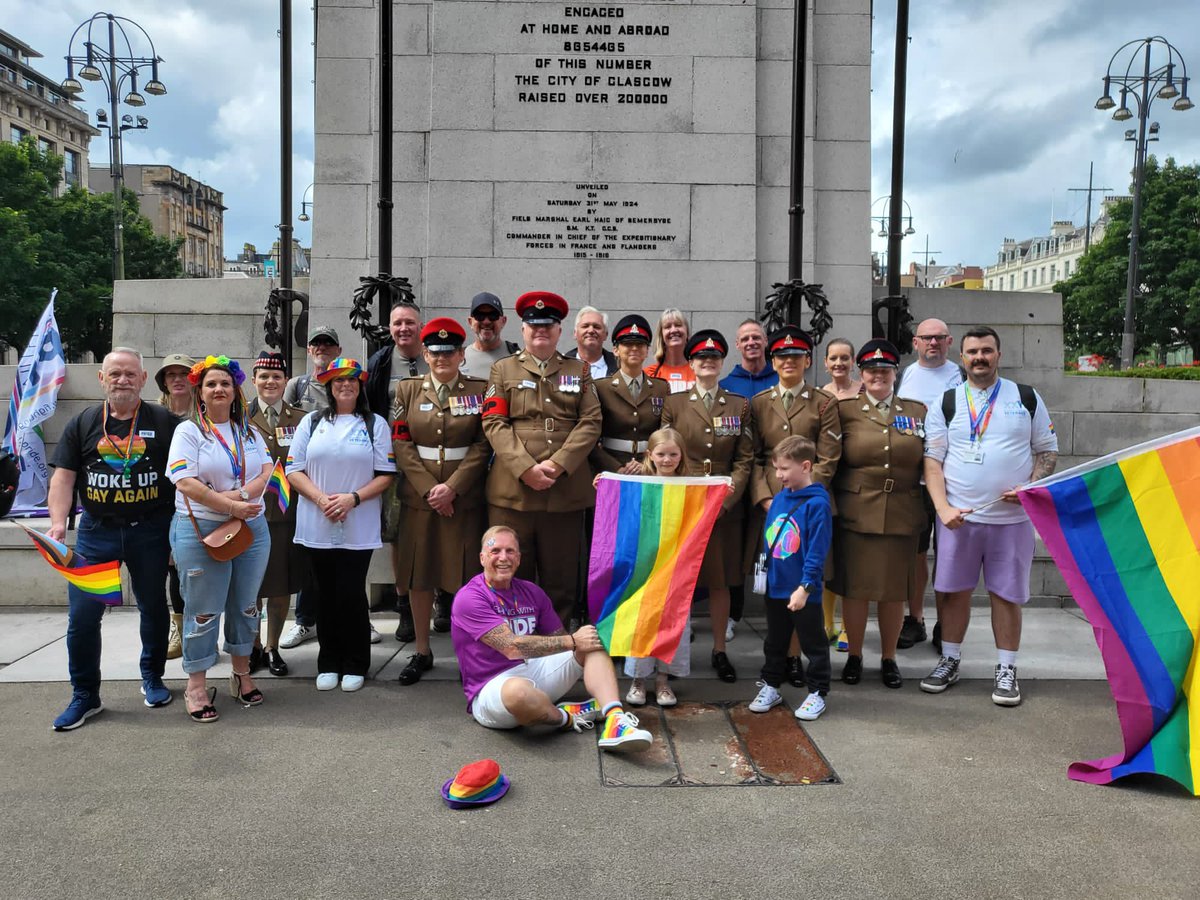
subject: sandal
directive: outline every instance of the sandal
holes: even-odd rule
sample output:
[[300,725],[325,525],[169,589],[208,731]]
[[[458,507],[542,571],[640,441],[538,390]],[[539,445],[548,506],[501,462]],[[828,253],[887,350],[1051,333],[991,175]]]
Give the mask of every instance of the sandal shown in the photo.
[[241,679],[250,675],[249,671],[241,673],[233,671],[230,676],[229,686],[230,694],[233,698],[240,701],[246,706],[253,706],[261,704],[265,698],[262,693],[257,687],[246,693],[241,693]]
[[195,710],[188,708],[188,698],[185,691],[185,708],[192,721],[203,724],[211,723],[219,720],[219,714],[213,704],[216,694],[216,687],[209,687],[206,691],[206,695],[209,702],[199,709]]

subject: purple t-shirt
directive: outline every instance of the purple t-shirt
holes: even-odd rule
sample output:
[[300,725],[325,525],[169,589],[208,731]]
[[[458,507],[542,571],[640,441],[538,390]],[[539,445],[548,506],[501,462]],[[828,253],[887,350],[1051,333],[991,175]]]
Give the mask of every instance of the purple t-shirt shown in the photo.
[[552,634],[563,627],[547,594],[532,582],[515,578],[508,589],[497,591],[487,585],[484,574],[479,574],[466,583],[457,593],[453,601],[451,617],[451,637],[459,665],[468,710],[481,689],[494,677],[521,664],[522,660],[508,658],[479,639],[500,624],[507,624],[515,635]]

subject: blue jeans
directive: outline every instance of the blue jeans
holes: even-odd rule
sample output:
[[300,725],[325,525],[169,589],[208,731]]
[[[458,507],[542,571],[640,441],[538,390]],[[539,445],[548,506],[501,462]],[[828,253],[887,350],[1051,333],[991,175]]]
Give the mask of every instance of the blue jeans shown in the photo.
[[[260,624],[256,601],[270,554],[269,530],[265,517],[261,515],[245,522],[255,537],[250,547],[232,560],[220,562],[209,556],[187,515],[177,513],[171,522],[170,542],[179,572],[184,603],[184,620],[182,636],[183,670],[188,674],[205,671],[217,662],[217,628],[219,616],[224,613],[225,651],[232,656],[249,656]],[[219,526],[220,522],[197,519],[201,533],[206,535]]]
[[[168,541],[169,509],[127,525],[105,525],[84,512],[79,520],[75,550],[91,564],[120,560],[129,570],[140,616],[140,634],[142,645],[140,668],[143,679],[161,678],[164,672],[169,628],[169,618],[165,594],[169,548]],[[101,620],[106,607],[72,585],[68,585],[69,613],[66,638],[70,679],[74,689],[97,694],[101,683]]]

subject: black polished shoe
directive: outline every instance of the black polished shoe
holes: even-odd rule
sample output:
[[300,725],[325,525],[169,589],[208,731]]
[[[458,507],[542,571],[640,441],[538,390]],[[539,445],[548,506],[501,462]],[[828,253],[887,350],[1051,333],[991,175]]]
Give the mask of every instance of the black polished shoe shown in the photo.
[[713,651],[711,660],[712,666],[716,671],[719,679],[725,682],[730,683],[736,682],[737,678],[736,671],[730,662],[727,655],[724,651]]
[[282,677],[288,674],[288,666],[277,649],[273,648],[267,651],[268,663],[268,669],[273,676]]
[[908,649],[916,644],[927,640],[927,634],[924,622],[906,614],[897,642],[897,648],[902,649]]
[[846,662],[842,671],[841,678],[842,682],[851,685],[860,683],[863,669],[863,661],[861,656],[853,655],[848,655]]
[[266,655],[261,645],[255,645],[252,649],[249,655],[248,674],[252,674],[262,669],[266,663]]
[[795,687],[805,687],[807,683],[804,677],[803,672],[802,661],[800,657],[787,657],[786,678],[789,684]]
[[397,610],[399,614],[399,622],[395,634],[396,639],[404,644],[415,640],[415,628],[410,604],[407,595],[397,599]]
[[881,659],[881,676],[883,684],[888,688],[895,689],[901,688],[903,684],[903,679],[895,659]]
[[451,628],[451,605],[454,596],[439,590],[435,594],[433,613],[433,630],[438,633],[448,633]]
[[401,672],[398,679],[399,683],[403,685],[411,685],[417,683],[421,678],[423,673],[433,668],[433,653],[423,654],[418,652],[411,655],[408,663]]
[[940,621],[935,623],[932,631],[931,646],[936,655],[941,656],[942,652],[942,635]]

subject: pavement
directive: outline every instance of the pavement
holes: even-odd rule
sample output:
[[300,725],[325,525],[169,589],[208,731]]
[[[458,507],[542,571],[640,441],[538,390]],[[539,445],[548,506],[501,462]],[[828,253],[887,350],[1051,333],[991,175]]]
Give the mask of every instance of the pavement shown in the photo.
[[[394,616],[373,616],[385,640],[372,648],[374,680],[356,694],[314,691],[315,643],[287,652],[292,677],[259,677],[267,702],[249,710],[219,694],[220,722],[198,727],[182,711],[178,662],[167,673],[176,701],[164,709],[146,709],[136,688],[136,614],[115,609],[104,622],[105,711],[75,733],[53,733],[48,724],[67,701],[63,609],[0,612],[0,896],[6,898],[386,898],[556,898],[580,895],[650,898],[1197,897],[1196,802],[1169,782],[1144,777],[1103,788],[1067,780],[1067,764],[1117,752],[1120,733],[1090,629],[1071,608],[1028,610],[1020,668],[1025,704],[1013,710],[996,707],[989,700],[993,655],[983,609],[965,645],[963,681],[942,695],[922,694],[915,683],[935,662],[927,643],[899,653],[905,688],[888,691],[874,678],[872,636],[868,640],[864,683],[852,688],[835,683],[826,715],[804,728],[836,772],[841,783],[803,786],[615,787],[604,784],[594,735],[487,731],[467,717],[445,636],[435,638],[436,669],[414,687],[394,681],[410,650],[393,639]],[[761,620],[744,622],[729,649],[742,680],[730,686],[712,678],[700,619],[695,674],[675,684],[681,700],[749,700],[761,654]],[[485,755],[497,759],[512,782],[511,792],[494,807],[449,811],[438,790],[460,765]],[[785,687],[785,699],[794,707],[804,692]]]

